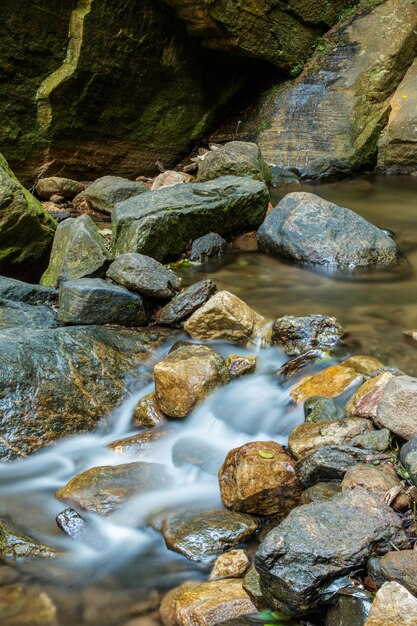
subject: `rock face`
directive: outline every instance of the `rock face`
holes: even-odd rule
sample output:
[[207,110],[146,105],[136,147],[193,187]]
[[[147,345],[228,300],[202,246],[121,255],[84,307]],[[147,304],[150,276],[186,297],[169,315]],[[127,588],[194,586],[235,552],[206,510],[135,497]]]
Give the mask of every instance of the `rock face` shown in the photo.
[[58,291],[54,289],[33,284],[25,283],[25,282],[2,276],[0,276],[0,297],[14,301],[23,302],[32,305],[47,305],[56,304],[58,300]]
[[89,215],[82,215],[76,219],[70,218],[58,225],[55,235],[49,265],[41,279],[41,285],[56,287],[63,280],[73,280],[103,273],[110,262],[111,257],[105,245],[104,238],[100,235],[96,226]]
[[166,268],[154,259],[144,255],[132,253],[133,254],[122,254],[112,263],[107,272],[107,276],[119,284],[127,288],[137,292],[151,297],[164,299],[172,297],[180,288],[181,282],[174,272]]
[[390,543],[406,546],[407,540],[401,525],[401,520],[379,497],[358,488],[325,501],[297,507],[279,526],[270,531],[258,550],[255,561],[265,598],[270,605],[291,615],[300,616],[318,607],[321,601],[320,592],[333,580],[361,566],[373,551],[386,552]]
[[88,186],[85,191],[85,196],[94,208],[105,213],[111,213],[117,203],[123,201],[147,191],[147,187],[144,183],[132,181],[128,179],[116,176],[105,176],[98,179]]
[[297,262],[343,268],[377,265],[388,265],[396,262],[399,254],[398,246],[388,233],[376,227],[354,212],[322,199],[314,194],[298,192],[288,194],[266,218],[258,232],[257,238],[260,249],[276,255],[281,255]]
[[209,300],[211,296],[217,292],[217,286],[210,280],[204,280],[194,284],[177,295],[165,306],[157,312],[155,319],[158,324],[167,325],[175,325],[179,324],[188,317]]
[[135,252],[148,255],[160,261],[179,257],[189,242],[214,230],[221,235],[225,236],[257,228],[265,215],[269,200],[269,193],[265,184],[245,178],[226,176],[213,181],[169,187],[153,192],[146,192],[117,205],[113,212],[113,232],[112,245],[116,256],[128,252]]
[[21,185],[10,169],[4,157],[0,154],[0,268],[4,269],[21,264],[35,263],[43,257],[51,245],[56,225],[55,220],[49,216],[47,212],[43,210],[42,205]]
[[217,387],[228,382],[231,376],[223,358],[207,346],[197,345],[191,345],[178,348],[157,364],[154,370],[156,396],[163,413],[171,417],[181,418],[187,416],[195,406]]
[[199,162],[197,180],[201,182],[212,180],[221,176],[241,176],[250,178],[264,182],[269,185],[272,183],[272,176],[269,168],[263,158],[258,145],[254,143],[234,141],[227,143],[223,146],[206,154],[203,160]]
[[380,562],[381,572],[387,581],[394,581],[404,586],[415,596],[417,593],[417,552],[414,550],[403,550],[398,552],[390,552],[383,556]]
[[58,317],[61,322],[69,324],[94,324],[98,325],[111,324],[118,324],[128,326],[140,326],[146,324],[147,318],[142,298],[138,295],[130,292],[126,289],[119,287],[101,279],[82,279],[75,281],[66,281],[61,284],[59,299],[59,313]]
[[149,356],[148,352],[158,344],[157,335],[125,329],[118,329],[102,327],[69,327],[43,330],[15,329],[0,331],[0,376],[3,392],[0,402],[0,458],[4,460],[26,455],[58,438],[93,429],[131,391],[135,391],[151,381],[151,369],[143,366]]
[[377,409],[376,422],[403,438],[408,440],[417,434],[417,422],[415,418],[415,409],[417,401],[417,379],[407,376],[398,376],[389,381],[385,388]]
[[400,584],[396,582],[389,582],[384,584],[377,593],[373,603],[367,620],[364,626],[414,626],[417,622],[417,599],[412,595]]
[[216,233],[210,233],[193,241],[191,251],[190,260],[194,262],[203,263],[220,256],[228,250],[229,246],[225,239]]
[[54,328],[58,326],[56,315],[54,311],[49,306],[39,305],[34,306],[23,302],[17,302],[10,300],[0,298],[0,328],[3,329],[17,327],[33,328],[37,329],[44,328]]
[[253,442],[232,450],[228,454],[219,472],[219,483],[222,501],[225,506],[234,510],[261,515],[273,515],[282,518],[297,505],[300,496],[301,490],[295,471],[294,462],[279,444],[271,441],[264,442]]
[[[272,112],[265,116],[263,127],[259,137],[259,143],[265,159],[280,166],[299,168],[303,174],[312,177],[338,177],[375,162],[378,138],[388,119],[391,97],[415,56],[417,42],[413,33],[417,25],[417,7],[408,0],[387,0],[346,20],[332,30],[318,47],[315,54],[300,77],[285,88],[269,95],[264,109]],[[385,34],[383,42],[380,35],[383,30]]]
[[272,343],[277,344],[288,356],[298,356],[312,349],[320,349],[327,350],[335,346],[339,341],[344,331],[336,318],[319,315],[312,315],[305,317],[284,316],[275,321],[272,328]]

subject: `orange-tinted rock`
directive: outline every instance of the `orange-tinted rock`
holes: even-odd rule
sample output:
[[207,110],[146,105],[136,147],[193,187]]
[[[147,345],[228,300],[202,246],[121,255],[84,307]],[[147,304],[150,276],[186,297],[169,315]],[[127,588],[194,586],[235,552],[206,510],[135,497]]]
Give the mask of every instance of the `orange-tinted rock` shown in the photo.
[[49,596],[45,593],[25,585],[17,584],[13,584],[0,587],[0,622],[1,626],[58,626],[58,622],[56,608]]
[[365,375],[371,375],[374,371],[384,367],[384,364],[379,360],[373,357],[365,355],[356,355],[349,358],[341,363],[344,367],[349,367],[353,369],[359,373]]
[[332,365],[324,370],[313,375],[304,377],[291,391],[291,396],[296,403],[300,403],[306,399],[313,396],[323,396],[329,398],[334,397],[342,393],[354,382],[359,382],[364,378],[355,369],[341,365]]
[[350,417],[362,417],[375,420],[377,413],[377,408],[385,388],[389,381],[394,377],[390,372],[385,372],[377,376],[366,380],[359,388],[347,405],[347,412]]
[[151,428],[162,424],[167,421],[166,415],[162,411],[159,405],[155,392],[152,392],[143,397],[136,406],[133,416],[133,420],[136,425]]
[[381,572],[388,581],[394,581],[399,583],[406,587],[415,597],[417,594],[417,550],[403,550],[390,552],[383,556],[380,562]]
[[221,555],[217,558],[210,575],[209,580],[219,580],[229,578],[242,578],[249,566],[249,560],[244,550],[240,549],[232,550]]

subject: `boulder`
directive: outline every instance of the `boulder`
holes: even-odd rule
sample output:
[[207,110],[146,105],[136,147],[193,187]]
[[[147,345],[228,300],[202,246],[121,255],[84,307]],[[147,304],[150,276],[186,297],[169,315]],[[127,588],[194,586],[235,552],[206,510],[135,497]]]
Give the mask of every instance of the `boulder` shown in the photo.
[[212,180],[222,176],[237,176],[246,177],[261,181],[270,186],[272,179],[271,171],[265,162],[258,146],[254,143],[238,141],[232,141],[224,145],[217,149],[205,154],[203,159],[199,163],[197,179],[200,182]]
[[161,524],[161,531],[168,548],[181,554],[192,561],[203,561],[209,557],[218,555],[252,537],[258,528],[258,521],[253,516],[219,509],[211,511],[202,511],[182,510],[162,515]]
[[260,250],[283,256],[302,263],[339,268],[351,268],[375,265],[386,266],[397,262],[399,255],[399,249],[390,234],[371,224],[355,212],[327,201],[312,193],[300,192],[287,194],[267,217],[258,232],[257,239]]
[[230,375],[224,359],[209,347],[201,345],[190,345],[177,348],[155,366],[154,372],[156,396],[161,409],[167,416],[179,418],[186,417],[193,409],[199,403],[210,393],[219,386],[230,381]]
[[387,581],[394,581],[402,585],[411,593],[415,596],[417,595],[417,554],[416,550],[404,550],[389,552],[383,556],[380,562],[381,572]]
[[189,626],[194,623],[203,626],[219,626],[231,620],[256,612],[255,608],[242,586],[242,581],[235,579],[224,580],[199,583],[193,582],[184,583],[170,591],[163,599],[160,609],[161,620],[164,626]]
[[167,187],[187,182],[191,182],[192,178],[191,176],[185,173],[169,170],[167,170],[156,177],[152,184],[151,189],[153,191]]
[[0,276],[0,297],[13,301],[22,302],[32,305],[44,305],[48,306],[53,304],[57,304],[58,300],[58,291],[52,288],[24,282],[3,276]]
[[76,195],[84,191],[84,185],[76,181],[69,179],[55,176],[55,177],[40,178],[36,183],[36,192],[39,197],[44,200],[50,200],[52,196],[56,195],[60,196],[64,199],[72,200]]
[[215,580],[220,580],[230,578],[242,578],[249,566],[249,560],[244,550],[240,549],[236,549],[225,553],[217,557],[209,578],[210,581]]
[[417,379],[409,376],[398,376],[393,378],[386,384],[380,400],[378,404],[375,422],[380,425],[390,430],[404,439],[408,440],[417,434],[417,421],[415,418],[415,412],[417,401]]
[[99,233],[97,228],[92,219],[89,215],[85,214],[75,218],[70,218],[59,224],[55,234],[49,265],[41,279],[41,285],[51,287],[57,287],[62,280],[74,280],[85,277],[103,274],[110,262],[111,256],[105,245],[105,240]]
[[172,326],[178,325],[191,315],[200,307],[206,303],[217,291],[217,287],[211,280],[207,279],[196,283],[185,289],[173,298],[172,300],[156,313],[155,320],[158,324]]
[[363,381],[363,376],[354,369],[343,364],[331,366],[318,373],[303,377],[291,390],[291,397],[297,404],[309,398],[315,396],[320,396],[330,398],[337,396],[344,392],[352,383],[358,383]]
[[188,319],[184,325],[184,330],[195,340],[221,340],[241,344],[246,344],[250,342],[254,342],[262,336],[265,319],[257,313],[238,297],[225,290],[217,293],[211,298]]
[[392,544],[407,548],[408,540],[403,530],[400,518],[376,495],[357,488],[335,496],[330,500],[301,506],[292,511],[280,525],[270,531],[256,553],[255,564],[260,576],[264,597],[271,606],[293,616],[301,616],[318,608],[322,601],[321,593],[332,581],[364,565],[367,558],[374,552],[385,553]]
[[132,496],[166,487],[171,484],[171,477],[167,466],[161,464],[146,462],[135,462],[127,464],[112,466],[100,466],[87,470],[76,476],[56,492],[56,498],[84,511],[93,512],[99,515],[108,515],[127,501]]
[[234,510],[259,515],[271,515],[282,518],[297,505],[301,492],[301,488],[296,475],[293,461],[280,444],[270,441],[248,443],[229,452],[219,472],[219,482],[221,497],[224,505]]
[[67,324],[90,325],[118,324],[126,326],[144,326],[147,322],[146,312],[141,296],[101,279],[86,279],[72,280],[61,283],[59,294],[59,311],[58,318],[60,322]]
[[312,423],[327,421],[331,422],[345,417],[345,414],[342,408],[337,405],[332,399],[320,396],[312,396],[304,401],[303,407],[304,411],[305,422]]
[[56,328],[58,325],[56,313],[49,306],[28,304],[24,302],[17,302],[9,300],[0,297],[0,329],[4,329],[16,327],[20,327],[37,329],[46,328]]
[[405,468],[414,484],[417,486],[417,435],[414,435],[406,444],[402,446],[400,454],[400,459]]
[[112,247],[116,256],[130,251],[148,255],[160,261],[164,261],[172,258],[177,259],[187,247],[189,242],[212,231],[224,236],[255,229],[262,223],[269,201],[268,189],[264,183],[245,178],[227,176],[208,182],[175,186],[152,192],[147,192],[116,205],[112,217],[112,226],[113,230]]
[[8,519],[2,518],[0,521],[0,558],[7,558],[17,559],[30,558],[53,558],[59,555],[59,551],[40,542],[28,536],[12,522]]
[[347,405],[347,412],[350,417],[362,417],[376,421],[377,415],[377,409],[385,388],[388,383],[394,377],[390,372],[384,372],[365,381],[350,400]]
[[403,586],[396,582],[387,582],[381,588],[376,595],[367,620],[364,626],[414,626],[417,622],[417,599]]
[[4,157],[0,153],[0,267],[5,268],[22,264],[32,264],[40,261],[50,248],[57,223],[43,208],[40,202],[35,199],[19,182],[10,169]]
[[57,611],[55,605],[48,594],[36,587],[15,583],[17,584],[0,586],[0,623],[4,626],[58,626],[58,622]]
[[190,259],[192,262],[203,263],[220,256],[226,252],[229,248],[229,245],[225,239],[216,233],[209,233],[193,241],[191,249]]
[[336,346],[344,332],[336,318],[320,315],[310,315],[305,317],[284,316],[275,321],[272,327],[272,332],[271,339],[272,343],[277,345],[289,356],[298,356],[312,349],[317,349],[328,350]]
[[151,392],[143,397],[138,403],[134,410],[133,417],[134,424],[138,426],[150,428],[164,424],[168,419],[161,409],[155,392]]
[[119,284],[127,288],[150,297],[159,298],[171,298],[179,289],[181,284],[180,280],[173,271],[168,269],[153,258],[141,254],[131,253],[127,253],[119,256],[110,266],[107,272],[107,276]]
[[256,356],[250,356],[230,355],[226,360],[226,364],[229,370],[231,378],[237,378],[249,374],[254,373],[256,369],[256,363],[257,361]]
[[320,482],[305,490],[302,494],[300,500],[300,504],[309,504],[313,502],[319,502],[331,499],[341,491],[341,487],[340,484],[332,482]]
[[299,186],[300,184],[299,176],[292,171],[272,165],[270,167],[272,179],[271,185],[273,188],[277,188],[292,185]]
[[100,178],[88,185],[85,191],[85,196],[93,208],[102,212],[111,214],[116,204],[147,191],[145,183],[132,181],[126,178],[115,176],[105,176]]

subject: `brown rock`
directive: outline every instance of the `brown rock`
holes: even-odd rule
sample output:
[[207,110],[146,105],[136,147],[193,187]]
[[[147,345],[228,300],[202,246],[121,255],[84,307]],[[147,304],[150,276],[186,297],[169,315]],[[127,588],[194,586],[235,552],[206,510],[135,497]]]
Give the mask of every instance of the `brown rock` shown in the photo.
[[1,626],[58,626],[58,621],[56,612],[56,608],[49,596],[45,593],[25,585],[16,584],[12,585],[7,585],[0,588],[0,622]]
[[415,626],[417,623],[417,599],[408,592],[406,588],[396,582],[388,582],[383,585],[376,595],[367,620],[364,626]]
[[117,440],[111,443],[108,447],[110,450],[118,454],[144,457],[153,452],[156,443],[163,439],[169,432],[168,428],[162,428],[162,427],[141,432],[135,435]]
[[280,444],[270,441],[264,442],[251,442],[229,452],[219,472],[219,483],[222,500],[225,506],[234,510],[263,515],[272,515],[282,517],[297,505],[301,490],[295,471],[293,461]]
[[240,549],[236,550],[232,550],[224,554],[219,556],[216,560],[210,575],[209,580],[220,580],[228,578],[242,578],[249,566],[249,560],[244,550]]
[[384,498],[390,490],[400,487],[401,483],[393,467],[388,465],[378,465],[378,466],[362,463],[349,468],[346,473],[342,482],[342,490],[344,491],[358,487],[361,487]]
[[394,581],[404,586],[411,593],[415,596],[417,595],[417,550],[403,550],[390,552],[383,556],[380,562],[381,572],[387,581]]
[[394,377],[390,372],[385,372],[377,376],[366,380],[359,388],[347,405],[347,412],[350,417],[361,417],[375,420],[377,413],[377,408],[385,388],[389,381]]
[[220,355],[207,346],[197,345],[182,346],[172,352],[156,365],[154,371],[156,394],[160,407],[165,414],[171,417],[181,418],[186,416],[192,411],[196,404],[200,402],[217,387],[230,381],[230,375],[224,360]]
[[304,377],[301,380],[291,391],[291,396],[296,403],[300,403],[309,397],[318,396],[323,396],[329,398],[334,397],[342,393],[354,382],[359,382],[364,378],[355,369],[341,365],[333,365],[318,373]]
[[216,294],[190,317],[184,325],[184,329],[193,339],[202,340],[221,340],[244,344],[256,341],[262,334],[262,329],[265,324],[265,320],[238,297],[226,291],[221,291]]
[[136,407],[133,414],[133,421],[136,425],[151,428],[166,423],[167,419],[166,415],[162,411],[159,405],[155,392],[152,392],[143,397],[139,402]]
[[332,422],[306,422],[296,427],[290,434],[288,443],[289,449],[293,457],[297,460],[304,458],[319,448],[324,446],[339,445],[349,445],[354,437],[373,430],[373,426],[369,420],[357,418],[352,418],[348,419],[343,419]]
[[339,483],[331,482],[320,482],[310,487],[304,491],[301,496],[300,503],[301,505],[305,504],[309,504],[313,502],[318,502],[328,500],[339,493],[340,493],[341,489],[341,485]]
[[52,558],[56,557],[60,554],[59,550],[46,545],[27,535],[10,520],[5,518],[0,518],[0,557],[5,558],[17,559],[22,558]]
[[39,179],[36,184],[36,192],[39,197],[48,201],[53,195],[58,195],[64,198],[71,199],[84,190],[84,185],[76,181],[70,179],[59,177],[49,177],[47,178]]
[[412,438],[417,432],[416,408],[417,404],[417,379],[409,376],[397,376],[390,380],[385,387],[377,409],[376,423],[387,428],[404,439],[408,440]]
[[236,378],[242,376],[246,374],[250,374],[254,372],[256,368],[256,356],[248,356],[230,355],[226,360],[226,364],[230,372],[231,378]]
[[225,580],[201,583],[185,583],[169,592],[162,601],[160,612],[164,626],[218,626],[222,623],[257,611],[242,586],[242,581],[237,579],[227,579]]
[[367,376],[371,375],[374,371],[384,367],[383,363],[379,360],[373,357],[365,355],[357,355],[352,357],[351,357],[341,363],[345,367],[349,367],[353,369],[359,373]]
[[195,179],[188,174],[183,173],[170,170],[167,170],[156,177],[152,184],[151,189],[153,191],[167,187],[172,186],[177,184],[190,182]]
[[260,575],[253,564],[248,571],[244,579],[243,583],[243,587],[246,592],[253,603],[260,612],[268,608],[269,608],[266,602],[263,597],[260,582]]

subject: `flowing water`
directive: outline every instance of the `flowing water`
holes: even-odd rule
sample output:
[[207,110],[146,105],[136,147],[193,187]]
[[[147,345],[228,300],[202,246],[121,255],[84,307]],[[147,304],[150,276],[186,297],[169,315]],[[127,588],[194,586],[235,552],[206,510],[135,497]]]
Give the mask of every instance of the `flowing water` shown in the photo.
[[[173,476],[175,487],[137,496],[109,517],[84,514],[90,528],[88,540],[77,542],[66,537],[56,526],[55,517],[66,506],[54,499],[54,492],[75,475],[96,465],[112,465],[138,460],[109,450],[108,443],[135,432],[131,424],[131,416],[138,399],[153,389],[150,385],[125,402],[113,415],[113,429],[72,437],[25,460],[2,465],[0,472],[0,514],[7,513],[33,537],[63,550],[64,558],[22,565],[25,575],[41,582],[58,604],[62,625],[122,625],[139,610],[138,603],[152,599],[152,591],[172,587],[189,578],[207,576],[209,563],[195,564],[167,550],[160,534],[145,525],[149,516],[166,508],[199,504],[214,508],[220,506],[216,473],[228,450],[249,441],[271,439],[285,443],[292,428],[302,421],[302,410],[291,405],[288,387],[279,385],[273,374],[286,359],[278,349],[238,349],[221,343],[215,346],[224,356],[238,352],[258,355],[257,374],[235,381],[214,393],[188,419],[175,423],[142,459],[167,464]],[[342,273],[315,271],[256,253],[254,237],[239,238],[235,252],[226,262],[210,270],[193,267],[181,271],[185,284],[210,276],[220,288],[230,290],[271,320],[285,314],[321,313],[335,315],[349,332],[344,352],[373,354],[387,364],[417,375],[416,349],[405,340],[401,332],[417,325],[416,279],[417,255],[417,232],[415,222],[417,179],[363,178],[316,187],[303,187],[339,204],[352,208],[377,225],[394,231],[404,254],[402,265],[392,270]],[[168,352],[170,343],[161,347],[160,358]],[[276,192],[272,201],[278,201],[280,194]]]

